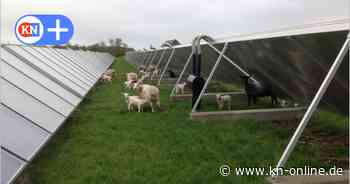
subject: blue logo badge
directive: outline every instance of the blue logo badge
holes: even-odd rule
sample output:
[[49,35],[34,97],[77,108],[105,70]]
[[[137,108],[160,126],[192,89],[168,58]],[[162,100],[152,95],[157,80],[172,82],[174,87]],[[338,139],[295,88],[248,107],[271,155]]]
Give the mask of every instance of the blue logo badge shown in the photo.
[[18,19],[15,26],[15,31],[17,39],[21,42],[25,44],[36,45],[57,45],[66,44],[71,39],[73,35],[74,29],[73,25],[69,18],[65,16],[61,15],[25,15]]

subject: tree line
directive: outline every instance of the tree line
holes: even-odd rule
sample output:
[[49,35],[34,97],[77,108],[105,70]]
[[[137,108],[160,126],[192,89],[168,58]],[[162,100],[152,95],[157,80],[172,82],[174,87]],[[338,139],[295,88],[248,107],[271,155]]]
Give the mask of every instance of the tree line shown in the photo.
[[103,41],[89,45],[85,45],[75,44],[69,43],[65,45],[55,46],[53,47],[60,48],[69,48],[75,50],[86,50],[100,52],[108,52],[112,55],[117,57],[122,56],[124,56],[126,52],[130,51],[134,51],[134,49],[129,47],[126,43],[125,44],[121,38],[116,38],[114,39],[108,39],[108,41],[107,42]]

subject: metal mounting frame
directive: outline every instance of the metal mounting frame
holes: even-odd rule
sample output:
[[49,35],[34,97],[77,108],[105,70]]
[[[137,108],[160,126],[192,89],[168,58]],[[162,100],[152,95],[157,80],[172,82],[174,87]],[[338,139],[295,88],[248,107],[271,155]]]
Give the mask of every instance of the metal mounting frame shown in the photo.
[[[335,75],[345,56],[349,51],[350,49],[350,30],[349,33],[343,45],[336,58],[328,72],[317,92],[302,119],[284,151],[276,166],[276,169],[283,168],[288,159],[290,155],[293,151],[298,141],[306,127],[312,116],[316,110],[319,104],[319,103],[327,90],[332,80],[334,79]],[[276,175],[274,175],[273,178],[276,178]],[[350,62],[350,58],[349,56],[349,60]]]
[[172,49],[171,53],[166,64],[162,70],[160,77],[157,84],[160,85],[161,80],[162,80],[167,69],[175,53],[175,50],[177,49],[173,48]]
[[192,51],[188,57],[188,58],[183,68],[183,69],[180,74],[175,84],[174,85],[174,86],[170,94],[170,97],[174,96],[175,91],[176,87],[179,83],[181,80],[184,73],[187,68],[187,67],[191,60],[193,56],[194,52],[193,49]]

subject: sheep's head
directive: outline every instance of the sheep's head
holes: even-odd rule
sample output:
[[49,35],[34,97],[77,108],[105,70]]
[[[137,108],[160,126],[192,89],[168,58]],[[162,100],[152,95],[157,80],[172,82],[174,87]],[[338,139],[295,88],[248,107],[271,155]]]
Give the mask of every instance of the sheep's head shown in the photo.
[[133,89],[139,91],[143,88],[142,87],[143,83],[142,80],[137,81],[135,84],[134,82]]
[[218,103],[222,101],[223,99],[222,100],[222,95],[220,94],[216,94],[216,100]]

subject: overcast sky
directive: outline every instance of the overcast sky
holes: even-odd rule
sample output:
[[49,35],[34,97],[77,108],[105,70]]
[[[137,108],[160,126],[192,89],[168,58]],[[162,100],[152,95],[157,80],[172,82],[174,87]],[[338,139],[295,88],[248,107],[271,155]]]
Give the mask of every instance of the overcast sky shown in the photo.
[[62,14],[68,16],[73,22],[75,30],[71,43],[90,44],[110,38],[120,37],[128,44],[132,47],[138,48],[147,47],[151,44],[157,47],[166,40],[176,38],[183,43],[187,43],[191,41],[195,35],[202,33],[210,35],[215,38],[241,33],[246,33],[267,30],[306,23],[330,18],[349,17],[350,11],[350,5],[349,0],[214,0],[102,0],[1,0],[1,38],[3,43],[18,43],[14,31],[14,26],[18,18],[26,14]]

